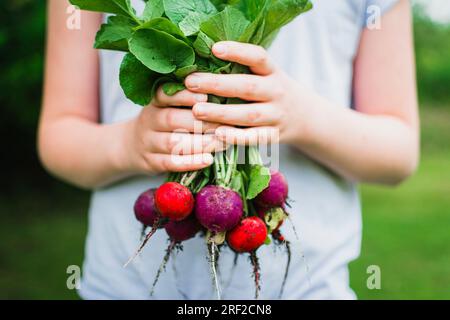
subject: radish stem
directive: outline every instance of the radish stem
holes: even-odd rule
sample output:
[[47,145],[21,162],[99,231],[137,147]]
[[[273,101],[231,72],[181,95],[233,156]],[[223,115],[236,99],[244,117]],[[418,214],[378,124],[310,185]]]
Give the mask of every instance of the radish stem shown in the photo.
[[216,267],[216,253],[217,247],[214,241],[211,239],[208,244],[209,250],[208,249],[211,270],[213,277],[213,284],[217,295],[217,299],[221,301],[221,292],[217,274]]

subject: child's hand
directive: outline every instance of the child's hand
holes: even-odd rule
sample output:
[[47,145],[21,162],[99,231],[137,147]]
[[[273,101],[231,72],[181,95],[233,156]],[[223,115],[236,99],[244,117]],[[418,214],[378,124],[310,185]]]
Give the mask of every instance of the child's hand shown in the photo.
[[[248,104],[224,105],[200,102],[195,104],[193,111],[196,118],[200,120],[220,123],[225,125],[218,128],[215,133],[219,138],[233,144],[255,144],[262,137],[275,137],[278,141],[270,141],[289,143],[299,139],[298,136],[303,134],[307,115],[309,93],[270,62],[266,51],[261,46],[227,41],[214,44],[213,53],[220,59],[239,63],[249,67],[254,74],[238,74],[224,75],[204,73],[196,73],[189,76],[185,82],[188,89],[194,92],[212,94],[219,96],[239,98],[254,103]],[[249,128],[239,128],[235,126],[241,126]]]
[[[180,92],[171,97],[167,96],[160,88],[154,100],[149,106],[145,107],[137,118],[129,123],[124,134],[125,138],[119,153],[123,155],[122,162],[127,169],[140,173],[155,173],[171,171],[176,172],[196,170],[206,167],[213,163],[212,151],[219,150],[222,143],[214,135],[217,124],[196,120],[190,108],[196,103],[206,101],[208,97],[204,94],[196,94],[186,90]],[[174,108],[183,106],[189,108]]]

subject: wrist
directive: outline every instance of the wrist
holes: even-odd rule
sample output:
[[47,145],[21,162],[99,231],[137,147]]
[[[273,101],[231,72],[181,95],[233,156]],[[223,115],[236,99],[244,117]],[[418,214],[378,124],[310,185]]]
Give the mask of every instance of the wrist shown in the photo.
[[136,118],[131,120],[113,125],[114,127],[114,134],[111,135],[112,140],[111,143],[111,154],[110,158],[112,162],[112,165],[115,171],[124,176],[128,175],[137,174],[143,170],[140,170],[136,160],[135,153],[137,153],[133,150],[134,142],[134,135],[136,124]]
[[297,113],[298,117],[295,117],[297,132],[294,139],[294,143],[299,147],[305,147],[313,145],[319,140],[324,127],[326,129],[328,120],[331,116],[329,112],[329,102],[324,98],[314,92],[310,92],[307,97],[303,96],[303,99],[296,100],[301,102],[302,106],[300,106],[301,112]]

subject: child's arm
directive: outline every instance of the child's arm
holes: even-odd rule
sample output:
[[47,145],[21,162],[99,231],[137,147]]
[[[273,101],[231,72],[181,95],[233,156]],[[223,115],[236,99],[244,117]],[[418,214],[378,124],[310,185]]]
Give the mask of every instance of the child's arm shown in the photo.
[[[201,103],[195,105],[193,111],[198,119],[224,123],[230,125],[219,128],[217,135],[225,140],[240,143],[254,142],[261,135],[268,136],[267,132],[279,132],[280,142],[294,145],[311,157],[351,180],[395,184],[409,176],[417,166],[419,154],[419,132],[410,10],[408,0],[403,0],[382,17],[382,30],[363,32],[360,49],[355,64],[355,95],[357,111],[336,105],[305,88],[290,78],[271,64],[262,48],[250,45],[228,42],[218,44],[212,49],[218,57],[227,60],[236,61],[249,66],[256,75],[223,75],[197,74],[189,76],[185,82],[191,91],[236,97],[255,102],[249,105],[233,106],[233,113],[225,106]],[[248,130],[231,126],[249,126]]]
[[[139,117],[128,122],[109,125],[99,125],[99,94],[98,53],[92,47],[95,34],[101,22],[101,15],[82,12],[81,17],[81,30],[69,30],[66,26],[68,1],[50,0],[48,4],[48,29],[44,97],[39,129],[38,148],[42,162],[49,171],[65,180],[85,188],[98,187],[133,174],[151,174],[166,171],[184,171],[203,168],[212,162],[211,152],[216,148],[213,135],[198,135],[190,134],[199,123],[188,109],[176,109],[169,106],[191,106],[196,102],[206,100],[206,95],[192,93],[185,90],[172,97],[168,97],[159,90],[157,97],[151,105],[143,109]],[[203,123],[203,131],[216,128],[215,124]],[[171,134],[175,129],[183,129],[185,133]],[[170,155],[175,147],[179,151],[180,155]],[[195,144],[200,147],[192,149]]]

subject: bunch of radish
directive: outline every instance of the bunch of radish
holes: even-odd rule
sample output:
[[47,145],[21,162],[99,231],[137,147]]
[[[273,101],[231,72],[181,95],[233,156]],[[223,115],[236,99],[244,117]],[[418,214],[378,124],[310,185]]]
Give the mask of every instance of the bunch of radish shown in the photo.
[[164,228],[170,241],[164,258],[153,283],[152,294],[159,277],[175,249],[182,249],[182,243],[201,233],[206,240],[214,286],[217,294],[220,299],[220,290],[217,271],[220,249],[227,246],[238,255],[248,254],[252,265],[255,288],[255,297],[258,298],[260,287],[260,269],[257,251],[260,247],[271,243],[284,246],[288,254],[288,262],[280,292],[281,295],[289,270],[290,254],[289,242],[281,235],[280,227],[288,216],[285,210],[288,194],[288,187],[286,179],[280,172],[270,171],[260,164],[261,159],[256,148],[250,146],[245,149],[257,163],[237,164],[238,148],[233,146],[230,153],[217,153],[215,162],[211,167],[200,171],[174,174],[170,174],[167,181],[158,188],[147,190],[138,197],[134,206],[135,217],[143,226],[144,233],[142,243],[126,265],[138,255],[156,231]]
[[[98,49],[119,51],[125,53],[120,67],[119,81],[126,97],[135,104],[145,107],[151,103],[159,86],[169,96],[185,89],[184,80],[195,71],[219,74],[248,74],[252,71],[246,66],[219,59],[212,53],[213,44],[222,41],[235,41],[257,45],[268,48],[282,28],[300,15],[312,9],[311,0],[144,0],[142,11],[138,12],[130,0],[69,0],[71,4],[85,10],[104,13],[109,16],[96,35],[94,47]],[[216,271],[220,249],[226,245],[238,254],[249,254],[252,262],[257,298],[260,286],[260,269],[256,252],[262,245],[272,243],[285,247],[288,253],[288,262],[281,292],[286,280],[290,259],[290,248],[280,231],[280,226],[288,216],[285,210],[288,191],[287,182],[281,173],[269,171],[263,164],[257,147],[245,147],[244,163],[238,163],[238,147],[232,146],[229,152],[216,152],[214,165],[201,171],[169,174],[167,181],[156,190],[149,190],[140,195],[134,207],[136,217],[143,225],[142,243],[127,264],[139,254],[155,232],[164,228],[170,240],[164,260],[157,274],[153,288],[172,254],[185,241],[200,232],[205,235],[217,295],[221,297]],[[238,99],[209,95],[209,101],[224,104],[246,103]]]

